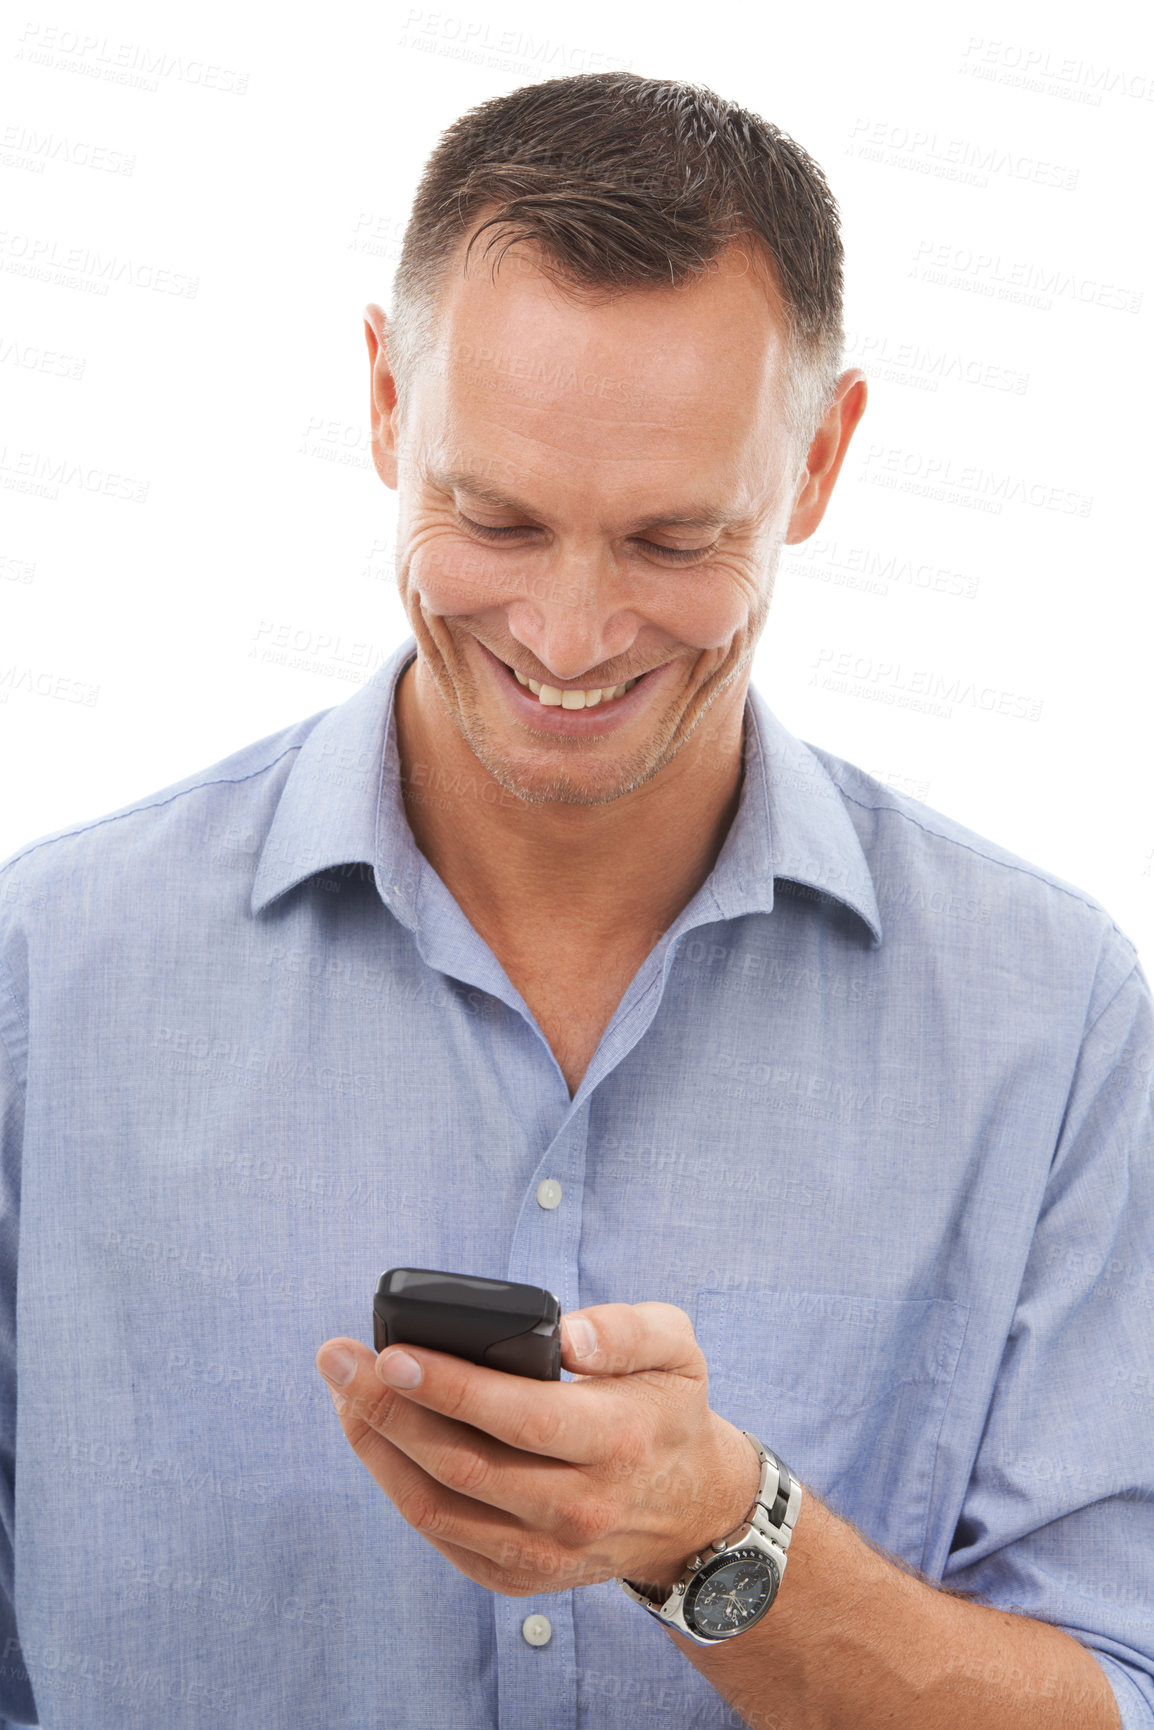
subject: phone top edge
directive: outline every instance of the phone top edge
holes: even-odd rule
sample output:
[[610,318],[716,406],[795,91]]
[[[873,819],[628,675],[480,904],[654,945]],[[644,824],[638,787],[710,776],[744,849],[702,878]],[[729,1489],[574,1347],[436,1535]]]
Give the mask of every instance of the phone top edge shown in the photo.
[[393,1267],[381,1274],[376,1290],[377,1298],[411,1298],[430,1303],[458,1304],[471,1301],[487,1308],[518,1313],[531,1309],[550,1322],[558,1320],[561,1312],[558,1297],[544,1287],[442,1270]]

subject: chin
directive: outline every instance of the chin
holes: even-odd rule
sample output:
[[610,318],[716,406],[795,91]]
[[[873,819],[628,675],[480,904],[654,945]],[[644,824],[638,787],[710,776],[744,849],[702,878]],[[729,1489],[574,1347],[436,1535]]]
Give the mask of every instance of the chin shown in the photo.
[[473,747],[475,753],[485,769],[505,790],[526,804],[560,804],[578,806],[596,806],[610,803],[624,796],[651,778],[659,766],[651,767],[615,764],[605,765],[603,774],[575,773],[556,768],[521,768]]
[[604,805],[624,796],[651,779],[664,765],[667,755],[644,749],[621,758],[597,761],[584,752],[569,765],[563,761],[539,762],[528,751],[523,754],[510,753],[485,726],[470,725],[466,718],[457,717],[460,733],[486,772],[511,795],[528,804],[554,803],[581,806]]

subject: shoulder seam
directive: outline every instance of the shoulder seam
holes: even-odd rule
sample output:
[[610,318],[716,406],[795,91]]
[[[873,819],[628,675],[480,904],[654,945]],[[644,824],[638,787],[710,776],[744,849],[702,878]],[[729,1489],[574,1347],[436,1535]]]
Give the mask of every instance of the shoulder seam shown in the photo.
[[300,750],[303,746],[299,743],[286,747],[275,757],[244,774],[199,780],[190,786],[183,787],[164,798],[144,798],[125,809],[94,818],[31,843],[5,861],[4,870],[12,867],[42,848],[94,830],[106,824],[126,819],[143,812],[158,809],[198,790],[218,785],[238,784],[266,772],[292,752]]
[[1136,957],[1134,963],[1109,998],[1095,1017],[1093,1021],[1084,1027],[1082,1039],[1083,1044],[1097,1026],[1099,1022],[1116,1001],[1126,987],[1139,971],[1139,963]]
[[3,1026],[0,1024],[0,1046],[3,1050],[5,1059],[22,1094],[26,1095],[27,1077],[27,1049],[29,1038],[28,1019],[17,992],[10,968],[6,960],[0,955],[0,986],[11,1005],[23,1036],[25,1047],[25,1060],[23,1074],[18,1066]]
[[870,804],[856,797],[831,776],[841,795],[864,810],[897,815],[930,837],[969,852],[990,865],[1017,872],[1049,888],[1076,900],[1090,911],[1102,914],[1110,923],[1112,929],[1137,957],[1136,947],[1103,906],[1075,889],[1064,885],[1022,863],[997,859],[966,842],[951,836],[940,834],[919,822],[915,816],[896,805],[882,804]]
[[[0,1048],[3,1052],[5,1061],[10,1069],[16,1085],[20,1090],[22,1096],[26,1096],[26,1075],[22,1076],[17,1066],[2,1029],[0,1029]],[[26,1025],[20,1006],[17,1000],[13,997],[17,1014],[20,1018],[22,1025]]]

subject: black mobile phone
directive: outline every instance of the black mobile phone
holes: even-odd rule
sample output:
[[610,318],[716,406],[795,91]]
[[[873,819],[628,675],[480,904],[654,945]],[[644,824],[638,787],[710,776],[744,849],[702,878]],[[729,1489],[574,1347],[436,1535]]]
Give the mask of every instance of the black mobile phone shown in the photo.
[[379,1354],[387,1345],[406,1344],[430,1347],[491,1368],[538,1379],[560,1381],[560,1304],[555,1294],[531,1285],[427,1269],[392,1268],[381,1275],[374,1298],[374,1348]]

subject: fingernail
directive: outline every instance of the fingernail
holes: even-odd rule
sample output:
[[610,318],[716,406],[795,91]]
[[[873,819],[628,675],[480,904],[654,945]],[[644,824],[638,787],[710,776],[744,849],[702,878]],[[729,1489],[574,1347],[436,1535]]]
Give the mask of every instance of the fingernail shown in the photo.
[[597,1349],[596,1333],[591,1323],[584,1317],[578,1316],[565,1319],[565,1328],[571,1355],[578,1361],[591,1357]]
[[377,1363],[377,1373],[379,1378],[391,1386],[404,1389],[415,1388],[422,1380],[422,1370],[420,1364],[410,1356],[402,1351],[394,1351],[379,1359]]
[[317,1359],[317,1367],[330,1383],[338,1387],[346,1387],[356,1374],[357,1364],[356,1356],[346,1347],[333,1347],[320,1353]]

